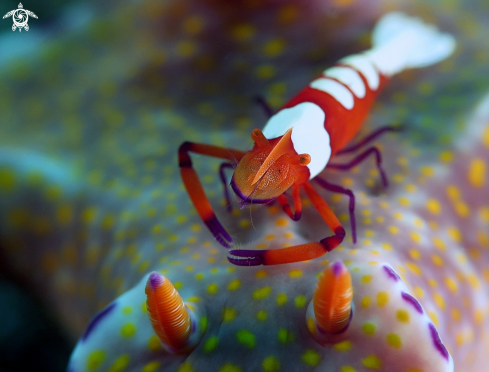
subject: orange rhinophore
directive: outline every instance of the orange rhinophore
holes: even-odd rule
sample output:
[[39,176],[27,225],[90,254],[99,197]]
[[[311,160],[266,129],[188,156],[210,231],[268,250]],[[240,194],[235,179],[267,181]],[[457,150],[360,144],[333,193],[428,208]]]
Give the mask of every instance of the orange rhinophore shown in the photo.
[[192,324],[192,320],[188,310],[178,292],[170,281],[165,277],[153,271],[149,277],[146,285],[145,292],[147,296],[147,307],[151,323],[157,335],[164,344],[170,348],[177,350],[187,345],[191,334]]
[[326,268],[318,281],[313,298],[313,305],[316,323],[320,330],[333,334],[339,333],[343,331],[348,327],[351,316],[353,292],[351,277],[349,271],[342,262],[337,261]]

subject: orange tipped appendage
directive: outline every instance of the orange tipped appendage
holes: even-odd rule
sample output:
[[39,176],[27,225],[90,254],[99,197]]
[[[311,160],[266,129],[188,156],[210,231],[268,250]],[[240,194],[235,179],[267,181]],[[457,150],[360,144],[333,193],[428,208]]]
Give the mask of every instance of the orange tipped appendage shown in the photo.
[[313,299],[313,307],[317,325],[321,330],[332,334],[336,334],[345,330],[349,324],[352,308],[352,303],[353,291],[351,277],[349,271],[342,262],[337,261],[327,267],[319,279],[315,291]]
[[178,292],[170,281],[165,277],[153,271],[149,277],[146,285],[145,292],[147,296],[147,302],[146,302],[150,320],[154,330],[163,343],[170,348],[177,350],[183,347],[187,344],[191,334],[192,322],[190,315],[183,301]]

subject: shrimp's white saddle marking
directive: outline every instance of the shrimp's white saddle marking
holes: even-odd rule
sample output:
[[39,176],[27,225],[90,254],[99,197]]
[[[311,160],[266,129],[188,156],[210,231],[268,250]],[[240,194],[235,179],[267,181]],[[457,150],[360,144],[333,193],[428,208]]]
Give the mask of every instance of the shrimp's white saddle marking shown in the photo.
[[324,111],[316,104],[309,102],[304,102],[290,108],[286,108],[281,110],[271,117],[263,129],[263,133],[267,139],[272,139],[284,135],[288,129],[293,128],[291,137],[295,151],[299,154],[308,153],[311,157],[311,161],[307,166],[310,171],[310,179],[319,174],[326,166],[331,156],[330,137],[328,133],[324,127],[325,115]]
[[334,98],[343,106],[350,111],[354,106],[354,97],[352,93],[342,84],[334,80],[327,78],[318,78],[310,83],[310,87],[324,92],[330,95]]
[[361,99],[365,97],[366,93],[366,88],[364,82],[360,76],[358,72],[350,67],[342,66],[336,66],[325,70],[323,73],[326,77],[334,78],[348,87],[353,93],[357,97]]

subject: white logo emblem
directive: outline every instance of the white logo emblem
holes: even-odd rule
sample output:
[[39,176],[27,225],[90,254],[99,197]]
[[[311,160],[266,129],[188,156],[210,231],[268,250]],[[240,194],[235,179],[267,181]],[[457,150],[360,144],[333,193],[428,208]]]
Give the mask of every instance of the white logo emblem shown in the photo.
[[18,8],[9,12],[3,16],[3,19],[12,16],[13,22],[12,30],[15,31],[18,27],[19,31],[19,33],[23,27],[27,32],[29,29],[29,27],[27,23],[28,21],[29,16],[31,16],[37,19],[38,17],[32,12],[28,10],[23,9],[23,7],[22,3],[19,3]]

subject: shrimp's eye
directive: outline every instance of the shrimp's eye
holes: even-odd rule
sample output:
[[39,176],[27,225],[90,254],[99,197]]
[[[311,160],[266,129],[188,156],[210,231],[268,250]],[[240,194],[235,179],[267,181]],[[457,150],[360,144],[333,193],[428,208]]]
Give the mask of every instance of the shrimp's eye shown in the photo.
[[254,129],[251,133],[251,137],[256,144],[260,147],[264,147],[264,146],[268,145],[268,141],[266,137],[264,136],[263,132],[259,129]]
[[302,166],[306,166],[310,163],[311,159],[311,158],[309,154],[300,154],[299,157],[299,164]]

